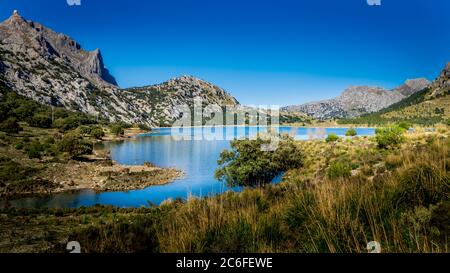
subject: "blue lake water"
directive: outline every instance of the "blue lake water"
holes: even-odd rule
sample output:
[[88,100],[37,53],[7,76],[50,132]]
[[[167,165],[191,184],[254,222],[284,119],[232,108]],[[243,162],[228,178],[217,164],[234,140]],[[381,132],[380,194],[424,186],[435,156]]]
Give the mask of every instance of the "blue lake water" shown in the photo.
[[[160,167],[172,167],[184,171],[184,176],[174,182],[164,185],[152,186],[146,189],[123,192],[111,192],[97,193],[91,190],[84,190],[73,193],[64,193],[43,197],[35,197],[9,201],[10,205],[14,207],[35,207],[72,208],[84,206],[92,206],[98,204],[122,207],[136,207],[147,206],[151,203],[158,204],[167,199],[186,198],[190,195],[201,197],[219,194],[229,190],[240,191],[240,187],[230,188],[225,183],[217,181],[214,177],[214,172],[217,167],[217,160],[222,150],[230,148],[230,139],[255,136],[259,132],[265,132],[267,128],[247,127],[237,127],[211,128],[200,128],[178,129],[165,128],[157,129],[148,134],[141,135],[125,141],[117,142],[103,143],[101,149],[109,149],[114,160],[121,164],[130,165],[141,165],[148,161]],[[316,137],[323,137],[332,133],[343,137],[348,129],[344,128],[311,129],[303,128],[280,127],[279,132],[288,133],[300,140],[308,139],[316,133]],[[365,136],[373,135],[376,131],[371,128],[357,128],[358,136]],[[281,177],[274,179],[274,183],[281,181]]]

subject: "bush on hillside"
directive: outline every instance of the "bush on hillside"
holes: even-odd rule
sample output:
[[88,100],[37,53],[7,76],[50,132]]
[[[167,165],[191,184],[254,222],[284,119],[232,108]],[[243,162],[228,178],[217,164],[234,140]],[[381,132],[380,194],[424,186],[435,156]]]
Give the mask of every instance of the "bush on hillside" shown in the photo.
[[9,117],[11,118],[8,118],[1,123],[0,124],[0,131],[2,131],[6,133],[9,133],[14,134],[20,132],[22,129],[18,123],[18,122],[17,118],[13,117]]
[[404,129],[397,126],[393,126],[389,127],[376,129],[376,134],[375,138],[379,148],[382,149],[387,149],[396,148],[400,146],[405,140],[404,133]]
[[352,168],[347,164],[343,162],[336,161],[331,163],[327,171],[327,175],[330,179],[347,178],[351,176],[351,172]]
[[105,135],[105,133],[101,127],[96,127],[92,128],[92,129],[90,133],[91,136],[97,139],[102,139]]
[[27,154],[30,159],[40,159],[42,156],[42,152],[44,151],[44,147],[40,142],[39,140],[34,140],[25,150]]
[[121,124],[117,123],[113,124],[112,124],[110,128],[112,134],[116,136],[123,136],[124,134],[124,128]]
[[62,140],[58,143],[58,149],[60,152],[64,152],[68,153],[71,157],[78,157],[82,155],[84,155],[91,154],[93,150],[93,144],[90,142],[83,139],[82,136],[75,132],[70,132],[63,136]]
[[412,124],[408,122],[404,121],[401,122],[397,124],[399,125],[397,125],[398,127],[403,129],[407,131],[408,130],[412,127]]
[[52,120],[50,116],[48,114],[42,113],[36,113],[31,117],[27,119],[28,124],[32,127],[45,128],[51,128],[52,124]]
[[357,132],[356,129],[352,128],[351,128],[346,132],[346,136],[351,137],[357,136]]
[[332,133],[328,135],[326,139],[327,144],[328,143],[332,143],[335,142],[339,140],[339,138],[336,134]]

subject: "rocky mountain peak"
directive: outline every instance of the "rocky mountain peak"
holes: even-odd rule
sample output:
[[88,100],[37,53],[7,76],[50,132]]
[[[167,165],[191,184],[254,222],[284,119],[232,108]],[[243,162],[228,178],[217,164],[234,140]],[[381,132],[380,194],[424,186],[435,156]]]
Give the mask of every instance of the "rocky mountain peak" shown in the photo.
[[284,108],[283,110],[288,111],[301,112],[318,119],[341,118],[345,118],[359,116],[366,113],[376,112],[408,97],[426,88],[430,83],[427,79],[423,78],[408,80],[400,86],[392,90],[388,90],[380,87],[372,86],[352,86],[348,88],[338,97],[324,101],[314,102],[296,106],[289,106]]
[[198,78],[194,76],[188,75],[184,75],[170,79],[167,83],[167,84],[172,85],[188,85],[195,86],[204,85],[208,85],[212,86],[212,84],[208,82]]
[[90,52],[82,49],[81,45],[71,38],[66,35],[56,32],[36,22],[25,20],[16,10],[12,16],[0,24],[0,42],[4,45],[5,49],[17,54],[31,55],[35,58],[41,57],[47,60],[53,60],[71,66],[84,77],[88,79],[96,86],[117,85],[117,83],[104,66],[103,60],[99,50],[95,50]]
[[393,90],[395,93],[395,91],[400,93],[405,96],[409,96],[417,92],[422,90],[427,87],[430,83],[429,79],[423,78],[418,78],[416,79],[409,79],[405,81],[405,83],[398,87]]
[[20,15],[18,11],[19,10],[14,10],[13,13],[10,18],[11,20],[15,19],[13,20],[23,20],[23,19]]
[[342,94],[341,96],[349,96],[360,95],[368,93],[380,93],[386,91],[386,90],[380,87],[373,86],[375,87],[369,86],[351,86],[345,90]]

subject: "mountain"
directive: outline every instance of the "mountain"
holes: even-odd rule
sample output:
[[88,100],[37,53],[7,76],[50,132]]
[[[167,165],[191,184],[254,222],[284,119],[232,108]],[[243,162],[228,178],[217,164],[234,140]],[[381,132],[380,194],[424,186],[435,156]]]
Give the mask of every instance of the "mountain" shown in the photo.
[[392,90],[387,90],[379,87],[361,86],[356,86],[350,87],[343,92],[339,97],[327,100],[309,103],[296,106],[289,106],[282,109],[283,111],[304,113],[317,119],[342,118],[347,118],[356,117],[367,113],[371,113],[379,111],[414,94],[425,88],[430,82],[422,77],[418,79],[408,80],[402,85]]
[[238,105],[237,100],[220,88],[197,78],[184,76],[158,85],[136,88],[122,89],[118,87],[115,79],[105,67],[100,50],[88,51],[84,50],[79,43],[64,34],[58,33],[38,23],[26,20],[15,11],[12,16],[0,24],[0,84],[20,94],[42,103],[61,107],[103,117],[113,121],[121,121],[129,123],[141,123],[151,126],[169,125],[179,114],[175,106],[179,104],[186,104],[191,105],[194,97],[200,96],[204,99],[204,103],[221,105],[225,104]]
[[213,105],[217,107],[221,107],[225,105],[234,106],[238,106],[239,102],[223,89],[210,83],[192,76],[181,76],[170,80],[161,84],[124,89],[120,99],[127,102],[132,107],[143,110],[147,118],[154,120],[154,122],[167,125],[172,124],[180,115],[178,106],[182,105],[186,105],[191,109],[194,104],[194,99],[201,99],[204,105]]
[[450,62],[448,62],[438,78],[431,84],[430,88],[430,92],[428,96],[429,99],[431,99],[449,95],[450,89]]
[[425,88],[398,102],[393,104],[386,108],[374,113],[367,114],[357,118],[339,120],[339,122],[345,124],[385,124],[395,122],[406,121],[417,124],[428,125],[432,125],[443,121],[448,122],[450,121],[450,61],[444,68],[438,77],[430,84]]
[[426,88],[410,97],[395,104],[382,111],[379,113],[381,118],[390,119],[406,119],[415,120],[426,119],[437,122],[442,120],[446,120],[450,118],[450,61],[443,69],[438,77]]

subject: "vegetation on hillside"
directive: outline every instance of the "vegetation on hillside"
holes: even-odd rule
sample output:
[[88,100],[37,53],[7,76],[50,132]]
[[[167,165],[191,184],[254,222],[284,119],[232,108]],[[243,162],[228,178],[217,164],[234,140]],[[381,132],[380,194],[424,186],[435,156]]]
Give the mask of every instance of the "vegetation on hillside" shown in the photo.
[[[10,91],[2,85],[0,96],[0,195],[7,196],[51,192],[58,189],[61,181],[52,181],[49,170],[57,165],[64,168],[69,168],[71,161],[87,161],[85,157],[93,153],[93,143],[106,137],[112,139],[123,136],[124,132],[131,125],[120,123],[111,123],[82,113],[70,111],[60,108],[43,105]],[[122,175],[120,181],[127,179],[130,185],[134,185],[131,180],[142,179],[134,175],[136,179],[132,179],[127,175]],[[116,181],[107,187],[116,188],[123,184]],[[167,174],[157,174],[162,180],[167,181]],[[85,165],[84,173],[94,168],[95,163],[90,167]],[[66,178],[57,180],[68,181],[69,173]],[[147,177],[149,173],[145,172],[142,178]],[[68,164],[60,166],[63,162]],[[14,180],[15,172],[17,175]]]
[[418,125],[429,126],[439,123],[444,123],[450,120],[450,96],[447,95],[429,98],[430,90],[427,88],[414,94],[413,95],[378,112],[368,114],[355,118],[338,120],[338,124],[361,124],[371,126],[381,126],[394,123],[405,122]]

